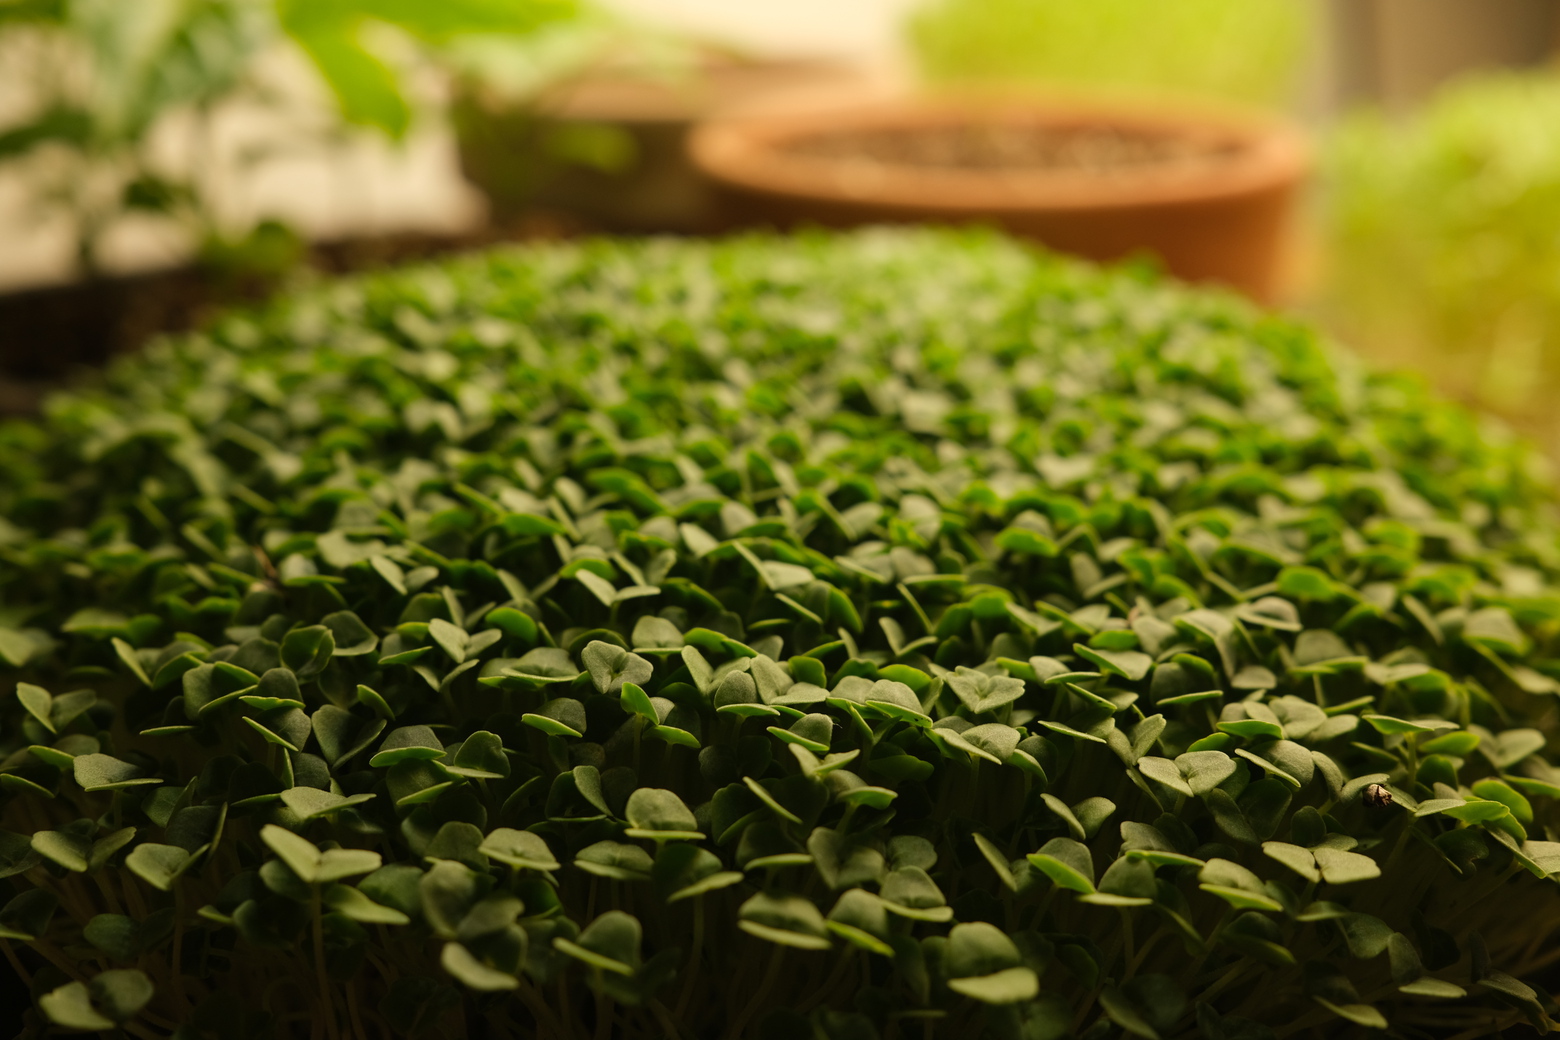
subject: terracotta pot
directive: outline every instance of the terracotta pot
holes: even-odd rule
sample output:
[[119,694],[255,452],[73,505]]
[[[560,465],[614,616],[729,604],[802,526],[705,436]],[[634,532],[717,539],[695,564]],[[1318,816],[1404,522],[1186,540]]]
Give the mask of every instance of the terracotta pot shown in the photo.
[[1161,258],[1170,272],[1186,280],[1223,282],[1261,300],[1272,300],[1280,286],[1290,209],[1307,164],[1303,137],[1285,124],[1137,105],[966,99],[909,99],[789,114],[751,114],[713,120],[696,131],[689,145],[696,164],[725,192],[746,222],[787,226],[806,223],[840,226],[887,222],[990,223],[1085,258],[1108,261],[1147,251]]
[[686,76],[670,78],[631,68],[599,68],[559,83],[529,103],[520,104],[469,92],[457,98],[453,112],[462,169],[467,178],[487,195],[495,217],[506,219],[540,207],[569,216],[591,227],[608,231],[697,233],[719,230],[725,223],[716,193],[689,162],[685,139],[696,122],[724,113],[863,85],[861,71],[834,61],[799,59],[743,59],[709,53]]

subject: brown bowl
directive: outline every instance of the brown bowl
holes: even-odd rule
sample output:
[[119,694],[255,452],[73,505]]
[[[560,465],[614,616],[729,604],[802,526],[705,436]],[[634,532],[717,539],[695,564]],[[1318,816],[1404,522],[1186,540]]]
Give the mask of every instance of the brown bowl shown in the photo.
[[1128,104],[963,99],[902,100],[786,113],[751,113],[713,119],[696,130],[689,143],[694,162],[727,196],[727,211],[742,223],[843,226],[888,222],[992,223],[1060,250],[1102,262],[1152,252],[1179,278],[1228,284],[1260,300],[1271,300],[1279,287],[1290,209],[1307,166],[1307,148],[1299,132],[1282,122]]

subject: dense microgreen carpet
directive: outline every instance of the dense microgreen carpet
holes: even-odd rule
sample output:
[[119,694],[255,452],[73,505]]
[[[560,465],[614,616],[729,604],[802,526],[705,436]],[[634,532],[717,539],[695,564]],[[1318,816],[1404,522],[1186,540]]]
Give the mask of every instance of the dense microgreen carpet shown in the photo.
[[28,1022],[152,1037],[733,1037],[1334,1037],[1391,1026],[1394,1036],[1472,1037],[1525,1020],[1548,1028],[1542,980],[1560,913],[1555,767],[1559,529],[1531,456],[1399,379],[1369,376],[1333,358],[1306,329],[1133,272],[1099,273],[984,235],[878,231],[852,236],[537,246],[319,287],[119,364],[101,387],[54,400],[47,421],[0,429],[0,876],[0,937],[35,994]]

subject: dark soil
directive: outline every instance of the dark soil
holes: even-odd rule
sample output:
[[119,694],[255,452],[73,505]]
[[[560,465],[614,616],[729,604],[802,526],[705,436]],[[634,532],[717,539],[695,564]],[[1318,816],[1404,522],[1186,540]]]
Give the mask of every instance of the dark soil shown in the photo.
[[1225,141],[1103,125],[1068,127],[1027,125],[1019,122],[993,122],[876,129],[812,134],[789,139],[783,147],[793,155],[838,160],[864,160],[887,165],[939,169],[1050,171],[1106,176],[1152,168],[1179,167],[1215,162],[1238,147]]
[[[132,351],[157,334],[194,329],[225,308],[264,300],[285,281],[278,277],[239,277],[198,267],[173,269],[0,294],[0,416],[34,414],[44,395],[74,377],[101,366],[117,355]],[[417,260],[509,241],[562,237],[581,230],[562,218],[532,214],[513,222],[462,235],[400,234],[311,244],[305,265],[331,275]]]

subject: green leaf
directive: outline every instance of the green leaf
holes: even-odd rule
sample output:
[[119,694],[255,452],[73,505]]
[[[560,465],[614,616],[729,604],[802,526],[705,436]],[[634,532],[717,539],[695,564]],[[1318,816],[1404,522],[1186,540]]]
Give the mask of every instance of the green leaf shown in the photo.
[[1290,566],[1280,571],[1276,583],[1277,590],[1280,595],[1291,599],[1310,600],[1329,602],[1338,595],[1336,584],[1330,576],[1317,568],[1301,566]]
[[357,702],[367,706],[385,721],[393,720],[396,713],[383,696],[368,686],[359,684],[356,693]]
[[641,926],[636,917],[621,911],[608,911],[595,919],[579,936],[577,942],[555,937],[553,944],[560,951],[597,969],[625,976],[633,976],[640,963]]
[[549,735],[576,738],[582,737],[587,727],[587,720],[584,704],[571,698],[557,698],[544,703],[537,712],[523,714],[520,721]]
[[[0,660],[17,669],[25,666],[39,648],[37,643],[26,633],[0,624]],[[0,142],[4,141],[4,135],[0,135]],[[0,145],[1,152],[4,145]]]
[[949,935],[945,954],[949,989],[985,1003],[1006,1004],[1033,999],[1038,991],[1038,978],[1032,970],[1022,964],[1018,948],[1007,936],[993,925],[983,922],[955,924]]
[[44,936],[59,904],[56,895],[44,889],[32,888],[15,895],[0,909],[0,938],[15,939],[24,942],[32,942]]
[[77,633],[100,637],[110,636],[123,631],[129,620],[124,614],[97,607],[87,607],[76,611],[61,624],[61,631],[69,633]]
[[376,554],[370,557],[368,562],[378,575],[398,594],[404,596],[408,594],[408,589],[405,582],[405,572],[399,565],[385,556]]
[[481,961],[461,943],[452,941],[445,944],[441,954],[440,963],[444,970],[471,989],[481,992],[499,992],[518,988],[520,983],[516,976],[497,969]]
[[639,788],[630,795],[625,812],[631,827],[624,834],[634,838],[647,838],[659,841],[668,840],[702,840],[704,836],[697,828],[698,824],[693,814],[676,794],[667,789]]
[[946,678],[946,682],[970,712],[977,714],[995,710],[1016,700],[1026,691],[1023,680],[1007,677],[992,676],[960,665],[954,673]]
[[330,631],[334,646],[333,657],[361,656],[374,652],[379,640],[357,614],[350,611],[339,611],[324,616],[320,623]]
[[434,618],[428,624],[428,634],[453,662],[458,665],[465,660],[472,638],[461,628],[441,618]]
[[1219,897],[1237,909],[1249,909],[1273,911],[1282,911],[1282,905],[1267,894],[1261,880],[1248,869],[1232,861],[1216,857],[1208,860],[1198,874],[1199,886],[1202,890]]
[[485,731],[477,731],[462,741],[453,763],[445,766],[446,771],[454,775],[477,779],[497,779],[510,775],[510,763],[498,735]]
[[1462,637],[1465,641],[1487,647],[1505,656],[1520,657],[1526,654],[1531,644],[1529,638],[1522,631],[1508,610],[1502,607],[1487,607],[1470,613],[1463,625]]
[[[1302,626],[1297,608],[1287,600],[1279,597],[1267,596],[1238,606],[1235,611],[1236,616],[1248,623],[1260,625],[1279,631],[1299,632]],[[1291,587],[1303,586],[1309,589],[1331,589],[1330,579],[1324,585],[1309,574],[1302,576],[1299,572],[1309,570],[1308,568],[1288,568],[1285,573],[1291,574]]]
[[1467,995],[1467,991],[1458,985],[1429,976],[1425,976],[1412,982],[1399,986],[1399,991],[1409,995],[1445,999],[1459,999]]
[[46,690],[32,684],[23,682],[17,684],[16,692],[18,699],[29,714],[51,732],[58,732],[51,718],[51,706],[53,698]]
[[[343,25],[319,24],[307,19],[289,19],[284,13],[283,22],[294,40],[308,56],[331,90],[343,117],[349,122],[375,128],[398,140],[405,132],[410,122],[410,110],[402,94],[396,77],[389,66],[369,52],[357,39],[357,25],[350,23]],[[300,0],[278,5],[282,11],[304,6]]]
[[1482,737],[1477,749],[1498,769],[1508,769],[1542,749],[1547,742],[1543,732],[1530,728],[1514,728],[1486,737]]
[[1117,987],[1109,986],[1101,991],[1098,999],[1107,1016],[1128,1034],[1150,1040],[1160,1040],[1161,1035],[1144,1016],[1138,1007]]
[[1101,905],[1122,906],[1137,906],[1148,905],[1155,897],[1154,864],[1144,857],[1123,856],[1110,865],[1098,883],[1096,892],[1080,897],[1080,901]]
[[138,786],[162,784],[161,778],[143,776],[140,768],[105,754],[89,754],[76,757],[73,762],[73,776],[84,791],[91,792],[123,789]]
[[[385,728],[385,722],[381,719],[362,721],[344,709],[328,703],[316,711],[309,721],[309,726],[318,742],[323,756],[332,769],[338,769],[367,749]],[[301,743],[301,736],[293,741]]]
[[131,645],[118,637],[114,637],[111,642],[118,658],[129,668],[131,672],[144,686],[151,687],[152,683],[134,649]]
[[52,1023],[66,1029],[95,1032],[113,1029],[116,1023],[97,1010],[92,1003],[91,994],[86,984],[79,982],[70,982],[41,996],[38,1001],[38,1006]]
[[479,875],[466,865],[457,861],[438,859],[419,881],[418,886],[424,918],[436,936],[447,939],[457,938],[463,920],[484,894],[492,880],[485,875]]
[[1380,733],[1387,734],[1426,733],[1441,729],[1456,728],[1455,724],[1441,720],[1428,720],[1416,722],[1399,719],[1383,715],[1370,714],[1364,716],[1364,720]]
[[843,893],[829,913],[825,925],[832,932],[854,945],[886,957],[894,957],[894,947],[889,943],[890,927],[888,915],[880,898],[860,888],[853,888]]
[[334,911],[360,923],[375,924],[404,925],[410,922],[410,917],[400,910],[375,902],[357,888],[337,883],[326,888],[322,895],[323,903]]
[[1381,877],[1381,870],[1375,860],[1362,854],[1324,847],[1311,850],[1324,881],[1330,884],[1346,884]]
[[83,872],[87,870],[91,846],[90,840],[80,834],[64,831],[39,831],[32,835],[31,846],[34,851],[55,863],[72,871]]
[[708,851],[692,844],[679,843],[661,847],[657,853],[650,877],[665,902],[669,904],[696,897],[741,882],[745,876],[740,872],[723,870],[720,859]]
[[136,846],[127,856],[125,862],[126,867],[153,887],[163,891],[171,891],[175,881],[194,864],[196,859],[189,851],[177,846],[153,843],[143,843]]
[[98,914],[91,919],[83,930],[83,938],[114,960],[125,961],[133,960],[141,949],[141,930],[135,919],[119,914]]
[[1270,739],[1283,739],[1285,730],[1278,723],[1259,719],[1242,719],[1244,720],[1222,721],[1217,724],[1217,729],[1221,732],[1253,740]]
[[1283,864],[1308,881],[1317,882],[1321,880],[1321,875],[1311,850],[1284,842],[1268,841],[1261,844],[1265,854]]
[[560,865],[542,837],[532,832],[515,830],[510,828],[498,828],[487,835],[478,850],[488,857],[504,863],[517,870],[553,871],[559,869]]
[[332,814],[344,808],[371,800],[376,796],[371,792],[346,796],[310,787],[295,787],[281,791],[281,800],[303,821]]
[[781,893],[761,892],[749,898],[740,906],[738,925],[743,931],[771,942],[806,950],[821,950],[830,948],[829,932],[824,916],[812,902],[800,896]]
[[1136,766],[1143,775],[1159,782],[1179,793],[1189,796],[1194,795],[1194,790],[1183,777],[1177,763],[1166,759],[1153,757],[1144,757],[1137,761]]
[[300,679],[312,677],[322,672],[336,650],[331,630],[322,624],[294,629],[285,635],[281,644],[281,658],[283,665],[293,671]]
[[654,861],[641,847],[608,840],[597,842],[583,849],[577,854],[573,865],[589,873],[615,880],[628,881],[649,880]]
[[1040,795],[1048,808],[1061,817],[1076,840],[1083,841],[1090,840],[1102,824],[1115,810],[1115,804],[1101,797],[1090,798],[1070,807],[1048,792]]
[[652,615],[644,615],[635,623],[630,640],[635,653],[662,653],[681,650],[685,643],[681,630],[669,620]]
[[977,848],[990,865],[1003,885],[1013,891],[1017,891],[1018,886],[1006,857],[983,835],[976,833],[973,837]]
[[370,761],[371,767],[379,768],[394,765],[401,762],[442,758],[444,754],[444,748],[430,728],[424,725],[401,727],[391,731]]
[[488,864],[480,849],[483,839],[483,832],[475,824],[459,820],[450,820],[443,823],[424,850],[424,860],[451,860],[460,862],[475,871],[485,871]]
[[487,625],[495,627],[504,633],[505,637],[529,644],[536,641],[538,631],[536,621],[523,611],[510,607],[500,607],[488,612],[484,620]]
[[368,850],[341,848],[322,851],[301,836],[272,824],[267,824],[261,829],[260,838],[305,883],[322,884],[378,869],[382,862],[379,854]]
[[1526,827],[1534,824],[1534,815],[1532,806],[1528,799],[1503,781],[1491,778],[1487,778],[1476,782],[1471,786],[1472,793],[1480,798],[1497,802],[1507,807],[1515,818]]
[[[944,895],[922,866],[906,863],[897,865],[882,878],[880,892],[886,910],[898,916],[937,923],[947,922],[953,918],[953,909],[948,906]],[[880,865],[872,863],[869,856],[860,856],[856,863],[843,862],[835,872],[835,882],[853,882],[857,878],[872,880],[880,871]]]
[[1037,852],[1029,855],[1027,860],[1059,886],[1083,894],[1095,892],[1092,857],[1087,846],[1078,841],[1068,838],[1052,838]]
[[652,726],[659,724],[660,716],[650,698],[640,686],[632,682],[625,681],[620,692],[620,703],[625,711],[643,718]]
[[1073,648],[1075,653],[1096,665],[1103,673],[1119,675],[1133,682],[1143,679],[1153,665],[1153,658],[1146,654],[1135,650],[1126,650],[1116,651],[1097,649],[1081,644],[1074,643]]
[[1395,933],[1391,927],[1380,919],[1365,913],[1348,913],[1337,919],[1337,923],[1353,956],[1362,959],[1370,959],[1378,956],[1387,950]]
[[1389,1028],[1387,1021],[1380,1011],[1369,1005],[1359,1003],[1347,1004],[1336,1004],[1320,997],[1312,997],[1316,1002],[1338,1016],[1362,1026],[1379,1029]]
[[114,1022],[124,1022],[135,1016],[154,996],[155,988],[150,979],[141,971],[132,969],[117,969],[99,973],[87,985],[93,1004]]
[[648,660],[620,647],[596,639],[589,643],[580,654],[597,690],[605,694],[615,694],[622,690],[625,683],[643,684],[649,680],[654,668]]
[[1195,795],[1204,797],[1235,773],[1237,762],[1222,751],[1209,750],[1205,751],[1190,751],[1175,758],[1175,765]]
[[986,1004],[1003,1005],[1031,1000],[1039,993],[1039,978],[1032,968],[1016,966],[983,976],[956,978],[950,978],[947,984],[951,990]]

